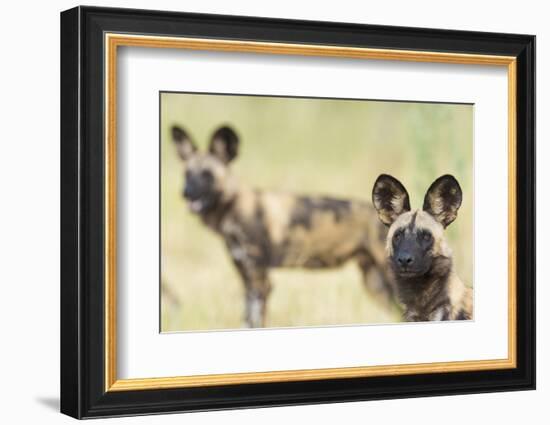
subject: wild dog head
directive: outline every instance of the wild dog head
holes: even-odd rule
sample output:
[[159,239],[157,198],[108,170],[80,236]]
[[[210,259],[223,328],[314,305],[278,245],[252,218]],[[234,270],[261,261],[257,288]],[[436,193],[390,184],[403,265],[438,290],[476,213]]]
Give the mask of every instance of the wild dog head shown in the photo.
[[450,249],[446,243],[444,236],[444,229],[454,221],[462,201],[462,191],[456,179],[450,175],[444,175],[435,180],[429,188],[425,196],[422,210],[411,211],[409,196],[404,186],[394,177],[387,175],[380,175],[374,184],[372,198],[380,219],[389,228],[387,237],[386,250],[391,267],[398,278],[414,279],[430,275],[436,277],[450,272],[452,262]]
[[177,148],[178,155],[185,163],[183,196],[188,202],[192,212],[204,215],[214,210],[230,200],[234,193],[234,182],[228,164],[237,156],[239,141],[237,134],[228,126],[223,126],[219,128],[212,134],[207,152],[199,152],[193,140],[185,130],[177,126],[173,126],[171,130],[172,139]]

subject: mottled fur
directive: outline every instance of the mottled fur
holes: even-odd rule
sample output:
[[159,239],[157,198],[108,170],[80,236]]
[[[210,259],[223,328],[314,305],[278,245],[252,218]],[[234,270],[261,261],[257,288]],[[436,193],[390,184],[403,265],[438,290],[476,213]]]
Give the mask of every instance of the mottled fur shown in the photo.
[[271,288],[268,269],[281,267],[324,268],[336,267],[353,258],[358,261],[367,289],[385,303],[393,303],[393,282],[386,273],[384,247],[387,229],[378,222],[375,209],[368,203],[317,196],[306,196],[259,190],[240,183],[231,171],[229,163],[237,155],[238,137],[229,127],[221,127],[213,134],[208,153],[199,153],[187,133],[179,127],[173,127],[172,134],[181,158],[185,161],[186,179],[184,194],[192,211],[199,215],[206,225],[222,236],[234,263],[244,283],[246,296],[245,324],[250,327],[261,327],[265,325],[266,304]]
[[472,318],[472,289],[464,285],[453,269],[452,252],[445,239],[444,229],[455,220],[462,200],[462,192],[456,180],[450,175],[443,176],[436,180],[427,191],[422,210],[410,211],[409,195],[403,185],[396,179],[387,175],[380,175],[373,188],[373,202],[377,210],[381,221],[389,227],[387,236],[386,251],[389,264],[394,273],[399,298],[405,307],[404,320],[412,321],[467,320]]

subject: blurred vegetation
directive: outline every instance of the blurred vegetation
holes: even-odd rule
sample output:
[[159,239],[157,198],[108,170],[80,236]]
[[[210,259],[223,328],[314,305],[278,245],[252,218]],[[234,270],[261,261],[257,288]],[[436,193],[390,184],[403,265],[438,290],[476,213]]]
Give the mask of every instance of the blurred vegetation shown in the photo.
[[[434,179],[443,174],[452,173],[462,185],[464,199],[457,219],[447,230],[447,237],[453,250],[456,270],[462,279],[471,285],[473,273],[473,106],[403,102],[308,99],[163,93],[161,99],[161,270],[163,284],[161,310],[162,331],[173,331],[236,328],[241,326],[243,310],[243,286],[232,264],[222,239],[204,226],[189,210],[181,196],[183,184],[183,167],[171,143],[169,129],[176,122],[187,130],[201,149],[206,149],[211,133],[222,124],[230,124],[240,135],[240,153],[231,166],[242,182],[263,189],[273,189],[310,194],[324,194],[370,201],[372,186],[378,174],[387,173],[400,179],[410,193],[412,208],[421,208],[425,192]],[[278,327],[390,322],[400,320],[395,311],[387,311],[370,299],[363,288],[357,266],[352,262],[340,269],[327,271],[308,271],[300,269],[274,270],[271,274],[274,288],[268,303],[267,326]]]

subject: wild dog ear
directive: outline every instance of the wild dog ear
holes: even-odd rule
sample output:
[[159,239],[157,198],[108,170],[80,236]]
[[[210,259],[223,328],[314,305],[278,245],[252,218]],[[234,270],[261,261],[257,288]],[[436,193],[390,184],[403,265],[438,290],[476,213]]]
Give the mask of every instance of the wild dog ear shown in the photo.
[[212,137],[209,148],[209,152],[218,158],[223,162],[228,163],[237,156],[238,150],[239,139],[234,130],[227,126],[223,126],[216,130]]
[[183,129],[179,127],[174,125],[171,130],[172,138],[173,141],[176,145],[178,153],[181,159],[185,161],[194,153],[197,149],[195,145],[187,133]]
[[410,205],[409,196],[404,186],[396,179],[390,175],[382,174],[377,179],[374,185],[372,195],[372,200],[381,221],[388,226],[389,226],[396,220],[398,216],[410,210]]
[[461,205],[462,199],[462,191],[458,182],[452,175],[443,175],[434,181],[426,193],[423,206],[423,210],[427,212],[431,215],[445,228],[456,219],[458,210]]

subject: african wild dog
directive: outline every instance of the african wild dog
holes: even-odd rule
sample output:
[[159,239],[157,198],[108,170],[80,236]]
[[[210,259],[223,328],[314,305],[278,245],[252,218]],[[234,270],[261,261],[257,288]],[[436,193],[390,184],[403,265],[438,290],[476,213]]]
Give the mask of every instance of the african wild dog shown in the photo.
[[285,267],[326,268],[339,266],[349,259],[354,258],[358,261],[367,289],[384,302],[393,304],[393,285],[386,275],[384,247],[386,228],[378,222],[373,205],[360,202],[323,197],[308,197],[254,189],[238,182],[229,165],[237,154],[239,142],[237,134],[228,126],[220,127],[211,137],[208,153],[200,153],[186,131],[175,125],[172,129],[172,137],[180,157],[185,161],[185,183],[183,195],[188,202],[190,210],[199,216],[206,225],[222,236],[235,266],[244,284],[245,292],[245,325],[251,327],[263,327],[265,322],[267,299],[271,289],[268,273],[270,268]]
[[411,211],[408,193],[402,184],[392,176],[380,175],[374,184],[372,196],[374,205],[382,222],[389,227],[386,248],[389,263],[394,273],[398,295],[405,308],[404,319],[410,321],[467,320],[472,319],[472,289],[464,285],[453,269],[452,253],[444,238],[444,229],[455,220],[462,201],[462,191],[456,179],[450,175],[441,176],[432,183],[425,196],[422,210]]

